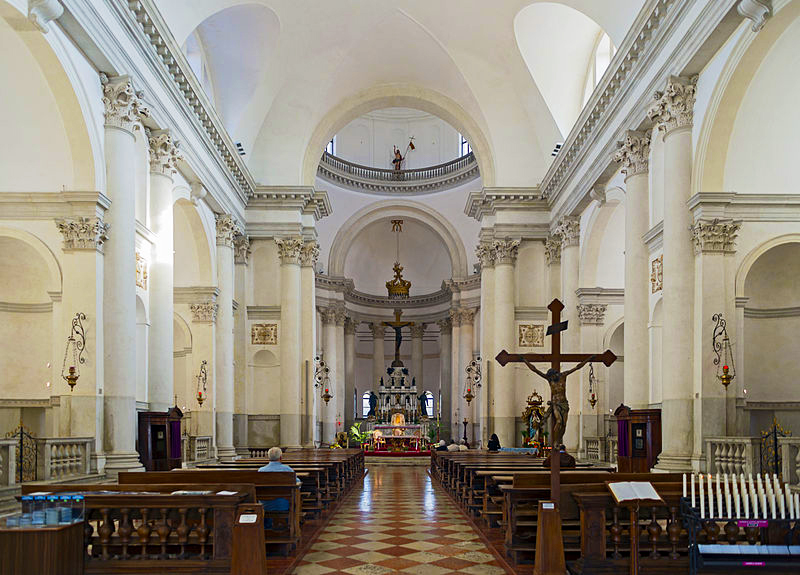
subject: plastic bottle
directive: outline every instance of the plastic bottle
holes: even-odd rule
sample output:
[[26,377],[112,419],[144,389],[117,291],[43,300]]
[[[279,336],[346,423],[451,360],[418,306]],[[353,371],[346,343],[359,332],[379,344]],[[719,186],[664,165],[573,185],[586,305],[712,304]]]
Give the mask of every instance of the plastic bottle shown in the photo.
[[84,496],[79,494],[72,496],[72,518],[73,522],[78,523],[82,523],[84,520]]
[[73,520],[73,495],[67,494],[62,494],[60,497],[60,503],[59,524],[70,524]]
[[32,520],[32,526],[37,527],[44,526],[45,522],[45,511],[47,504],[45,495],[36,495],[33,497]]
[[34,503],[34,498],[30,495],[23,495],[21,498],[21,513],[19,523],[19,527],[28,527],[32,525],[32,518]]

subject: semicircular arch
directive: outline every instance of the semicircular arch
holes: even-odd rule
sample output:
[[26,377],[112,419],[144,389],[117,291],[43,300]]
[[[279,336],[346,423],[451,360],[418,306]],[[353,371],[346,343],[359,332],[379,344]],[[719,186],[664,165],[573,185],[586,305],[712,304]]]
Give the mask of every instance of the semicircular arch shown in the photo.
[[58,260],[56,256],[45,242],[35,235],[27,231],[12,227],[0,226],[0,236],[5,237],[9,237],[22,242],[32,248],[43,260],[48,270],[49,282],[47,286],[47,292],[59,293],[62,290],[63,280],[61,268]]
[[779,236],[766,241],[750,251],[744,258],[740,264],[736,274],[735,287],[735,297],[745,297],[745,286],[747,277],[752,267],[761,256],[771,249],[784,244],[793,243],[800,243],[800,233],[793,233]]
[[343,277],[347,254],[358,236],[367,226],[381,220],[403,218],[415,221],[428,228],[440,237],[449,253],[454,280],[468,277],[468,261],[465,247],[458,233],[451,223],[440,213],[425,205],[415,201],[394,199],[373,203],[352,215],[340,228],[333,241],[330,252],[328,265],[329,275],[336,277]]

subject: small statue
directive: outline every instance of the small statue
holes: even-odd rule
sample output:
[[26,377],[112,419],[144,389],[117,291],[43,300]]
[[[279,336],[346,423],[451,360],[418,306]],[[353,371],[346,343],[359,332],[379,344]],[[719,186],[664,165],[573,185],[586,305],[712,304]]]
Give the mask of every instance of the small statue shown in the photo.
[[403,157],[399,149],[395,146],[393,146],[394,157],[392,160],[393,167],[395,171],[399,171],[401,169],[401,165],[404,158]]
[[424,392],[417,397],[419,404],[419,413],[421,417],[429,417],[429,414],[427,412],[427,396]]
[[369,417],[373,417],[376,415],[376,411],[378,402],[378,396],[373,392],[375,391],[370,391],[369,401],[369,411],[367,415]]

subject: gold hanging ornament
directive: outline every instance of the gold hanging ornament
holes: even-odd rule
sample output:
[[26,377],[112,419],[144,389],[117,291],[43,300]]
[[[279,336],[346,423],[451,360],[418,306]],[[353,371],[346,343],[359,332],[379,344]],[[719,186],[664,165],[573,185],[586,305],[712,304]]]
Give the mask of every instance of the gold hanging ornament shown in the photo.
[[410,295],[411,282],[403,278],[402,273],[404,268],[400,263],[400,234],[402,231],[403,219],[391,220],[391,228],[392,233],[396,233],[396,260],[393,266],[394,275],[393,279],[385,283],[388,292],[388,296],[390,300],[404,299],[408,299]]
[[[85,314],[78,312],[72,320],[72,325],[70,334],[67,340],[61,373],[62,379],[68,383],[72,392],[80,376],[79,364],[84,364],[87,360],[82,356],[85,349],[85,333],[82,321],[86,319]],[[70,352],[70,348],[72,348],[72,362],[67,370],[67,359]]]
[[207,361],[202,359],[198,375],[196,376],[197,382],[196,399],[201,407],[206,398],[207,382]]
[[726,328],[726,322],[721,313],[713,314],[712,320],[716,323],[713,331],[712,338],[712,348],[716,356],[713,361],[717,368],[717,377],[726,389],[736,376],[732,347]]

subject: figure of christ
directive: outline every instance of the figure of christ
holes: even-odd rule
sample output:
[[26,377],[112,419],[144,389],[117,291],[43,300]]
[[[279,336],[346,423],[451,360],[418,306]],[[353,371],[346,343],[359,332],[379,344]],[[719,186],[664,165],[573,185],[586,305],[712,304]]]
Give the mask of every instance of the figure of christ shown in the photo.
[[396,309],[394,313],[395,315],[395,322],[382,322],[382,325],[392,328],[395,332],[395,351],[394,360],[391,365],[393,367],[403,367],[403,363],[400,359],[400,348],[402,341],[402,328],[408,326],[412,326],[416,324],[413,322],[401,322],[402,310]]
[[563,438],[566,428],[569,410],[569,405],[566,395],[566,378],[571,374],[595,359],[597,355],[592,355],[569,370],[561,371],[551,368],[545,373],[536,368],[530,361],[522,356],[522,360],[529,369],[546,380],[550,385],[551,396],[545,416],[546,421],[553,417],[551,445],[557,450],[563,443]]

